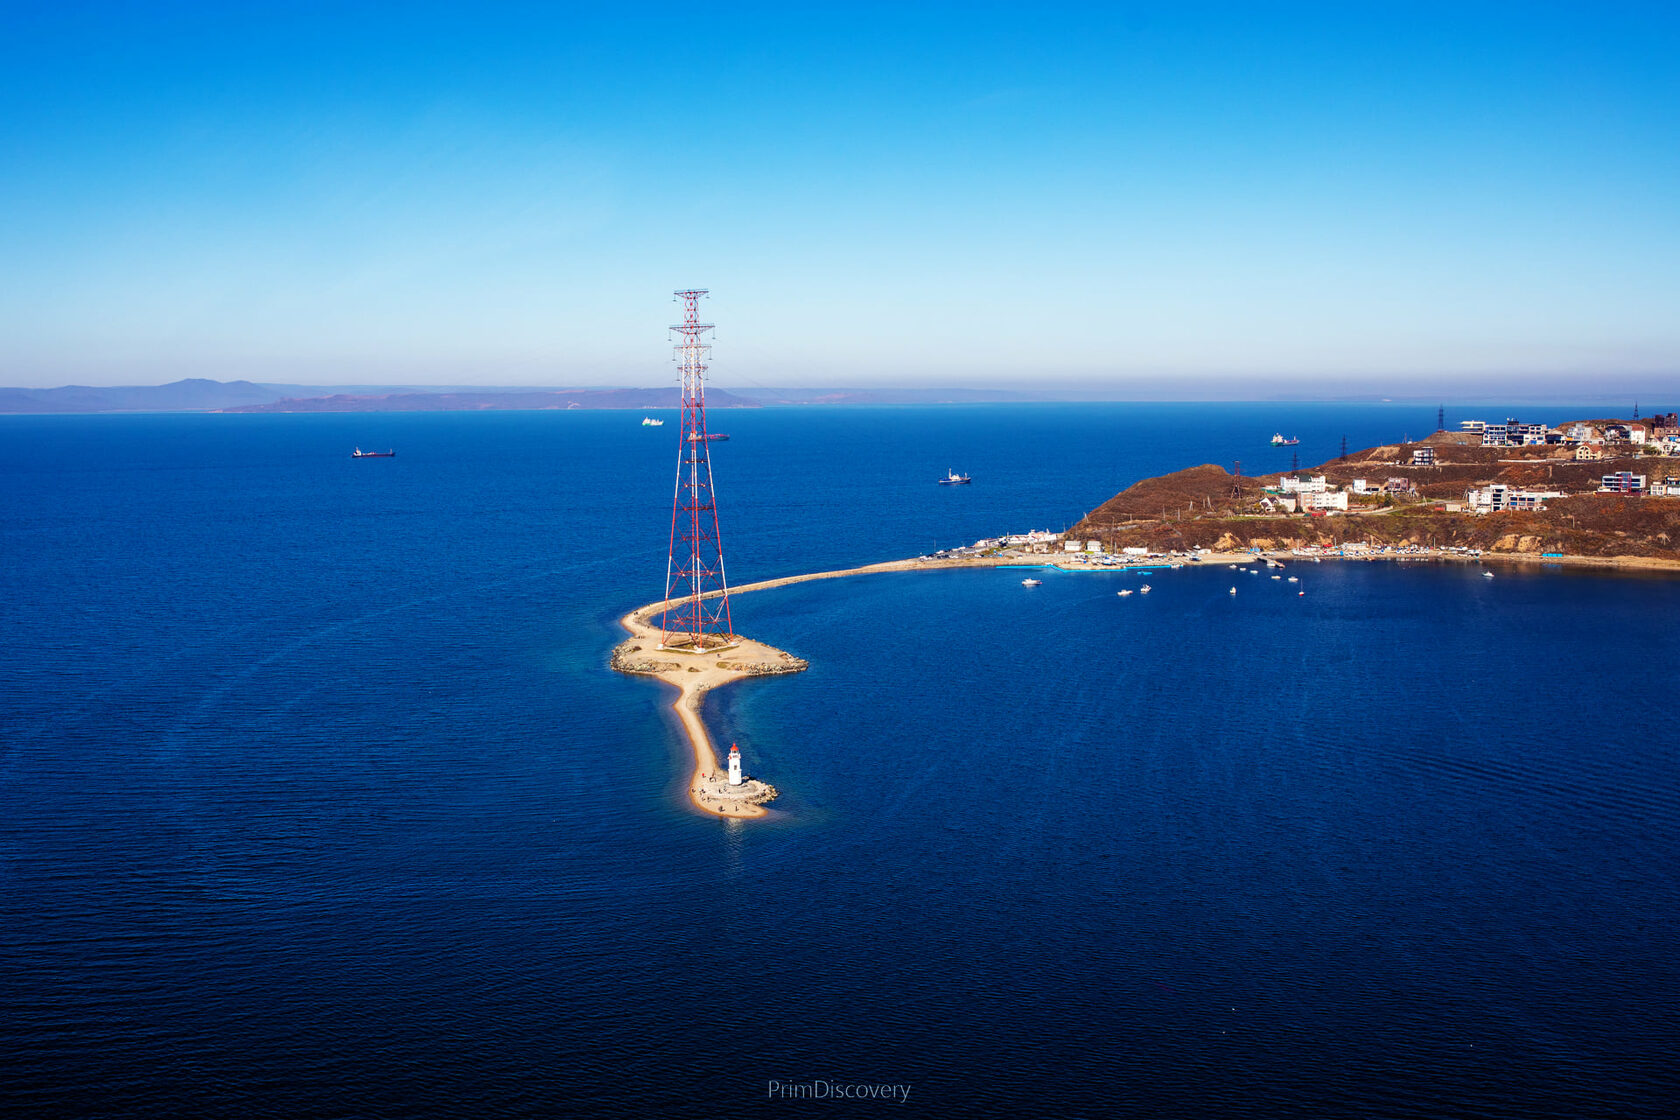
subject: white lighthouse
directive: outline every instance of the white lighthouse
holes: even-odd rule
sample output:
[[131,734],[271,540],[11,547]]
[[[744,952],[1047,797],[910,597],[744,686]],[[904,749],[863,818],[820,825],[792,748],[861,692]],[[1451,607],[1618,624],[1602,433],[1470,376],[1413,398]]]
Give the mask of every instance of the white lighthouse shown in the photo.
[[740,752],[737,744],[732,744],[731,750],[728,757],[728,781],[731,786],[739,786],[743,784]]

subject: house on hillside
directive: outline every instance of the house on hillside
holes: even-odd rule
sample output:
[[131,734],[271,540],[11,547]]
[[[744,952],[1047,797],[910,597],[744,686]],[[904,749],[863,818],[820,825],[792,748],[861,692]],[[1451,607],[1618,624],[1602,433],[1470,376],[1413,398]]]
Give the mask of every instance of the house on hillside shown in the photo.
[[1621,471],[1601,476],[1600,493],[1642,494],[1646,493],[1648,476],[1633,474],[1627,471]]
[[1348,509],[1348,494],[1344,490],[1335,492],[1307,492],[1300,495],[1304,509],[1311,511],[1327,511],[1334,510],[1344,512]]
[[1581,442],[1574,450],[1574,460],[1579,461],[1598,461],[1604,458],[1605,454],[1601,446]]
[[1471,513],[1483,514],[1507,510],[1520,511],[1544,511],[1546,500],[1565,496],[1559,491],[1534,491],[1518,489],[1502,483],[1493,483],[1486,487],[1469,490],[1466,495],[1466,505]]
[[1436,466],[1436,452],[1434,447],[1421,447],[1413,449],[1411,463],[1415,466]]

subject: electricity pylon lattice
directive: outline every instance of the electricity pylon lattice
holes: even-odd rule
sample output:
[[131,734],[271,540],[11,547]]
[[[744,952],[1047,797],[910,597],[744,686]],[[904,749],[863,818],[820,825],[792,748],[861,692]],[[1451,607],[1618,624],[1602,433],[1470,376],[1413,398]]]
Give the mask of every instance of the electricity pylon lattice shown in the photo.
[[704,382],[710,347],[702,338],[714,325],[699,323],[698,302],[706,290],[684,290],[673,293],[684,302],[684,322],[670,328],[681,337],[674,349],[679,371],[683,414],[679,437],[678,460],[666,585],[666,608],[662,616],[661,648],[698,651],[721,648],[734,642],[712,474],[704,402]]

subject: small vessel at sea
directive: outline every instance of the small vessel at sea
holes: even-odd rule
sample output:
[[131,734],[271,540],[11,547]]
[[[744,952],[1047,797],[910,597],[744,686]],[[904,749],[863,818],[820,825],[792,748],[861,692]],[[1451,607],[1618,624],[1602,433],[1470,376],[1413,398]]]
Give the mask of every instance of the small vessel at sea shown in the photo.
[[1290,576],[1286,578],[1288,582],[1298,582],[1298,577]]
[[363,451],[358,446],[352,451],[351,458],[358,458],[394,457],[395,453],[393,449],[385,452]]
[[703,435],[697,434],[690,434],[688,437],[689,442],[705,442],[726,441],[730,439],[729,434],[713,433]]
[[1275,581],[1281,580],[1283,577],[1277,575],[1273,575],[1269,578]]
[[1299,444],[1299,437],[1285,437],[1280,433],[1275,433],[1270,442],[1275,446],[1294,446]]
[[1237,595],[1237,588],[1234,586],[1229,589],[1229,594],[1233,596]]
[[1138,589],[1139,593],[1147,594],[1152,590],[1151,585],[1147,584],[1143,584]]
[[1481,573],[1483,577],[1487,579],[1491,579],[1495,578],[1494,573],[1486,571]]
[[1130,589],[1124,589],[1117,592],[1117,596],[1124,597],[1132,595],[1133,591]]
[[1040,586],[1043,581],[1033,578],[1026,578],[1021,581],[1022,585],[1028,587]]
[[948,470],[947,475],[938,481],[940,485],[963,485],[971,483],[971,478],[968,474],[959,475],[953,470]]
[[665,420],[656,418],[644,417],[640,424],[645,427],[654,427],[663,426]]

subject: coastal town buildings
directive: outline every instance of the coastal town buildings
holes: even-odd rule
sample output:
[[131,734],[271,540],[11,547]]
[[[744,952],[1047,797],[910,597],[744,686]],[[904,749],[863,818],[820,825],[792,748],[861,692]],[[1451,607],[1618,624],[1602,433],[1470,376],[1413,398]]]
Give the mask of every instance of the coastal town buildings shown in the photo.
[[1415,466],[1436,466],[1436,450],[1432,447],[1422,447],[1413,449],[1411,463]]
[[1642,474],[1638,475],[1628,471],[1618,471],[1601,477],[1600,493],[1640,494],[1645,494],[1648,476]]
[[1300,494],[1302,509],[1309,510],[1347,512],[1349,493],[1344,490],[1331,492],[1327,491],[1307,491]]
[[1502,424],[1485,424],[1481,432],[1482,446],[1523,446],[1545,444],[1551,430],[1546,424],[1524,423],[1514,418],[1509,418]]
[[1510,510],[1539,511],[1545,509],[1545,501],[1566,496],[1560,491],[1535,491],[1515,488],[1503,483],[1494,483],[1484,487],[1469,490],[1466,495],[1466,505],[1471,513],[1482,514]]

